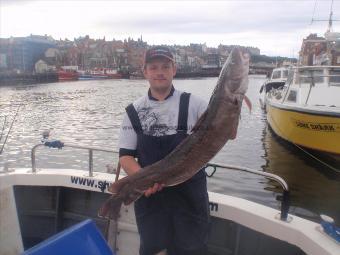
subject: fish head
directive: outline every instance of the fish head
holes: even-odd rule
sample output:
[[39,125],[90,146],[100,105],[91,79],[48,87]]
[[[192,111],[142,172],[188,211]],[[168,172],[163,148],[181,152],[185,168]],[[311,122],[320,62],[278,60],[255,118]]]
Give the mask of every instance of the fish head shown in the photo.
[[246,49],[239,47],[235,47],[231,52],[229,56],[222,69],[220,76],[221,81],[226,93],[239,94],[244,95],[248,88],[248,78],[249,68],[250,56]]

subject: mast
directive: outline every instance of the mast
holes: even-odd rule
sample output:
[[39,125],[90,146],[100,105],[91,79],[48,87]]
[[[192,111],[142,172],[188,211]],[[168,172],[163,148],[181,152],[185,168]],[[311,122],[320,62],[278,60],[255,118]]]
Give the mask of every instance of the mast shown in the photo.
[[314,14],[316,6],[316,1],[315,3],[313,15],[311,22],[312,25],[314,23],[312,22],[319,21],[317,22],[324,21],[328,21],[328,27],[326,33],[330,32],[332,31],[332,27],[333,21],[340,21],[340,20],[334,20],[333,17],[333,4],[334,0],[332,0],[331,3],[329,18],[328,20],[322,19],[314,19]]
[[335,0],[332,0],[331,4],[330,13],[329,19],[328,22],[328,27],[327,32],[331,32],[332,30],[332,23],[333,9],[333,1]]

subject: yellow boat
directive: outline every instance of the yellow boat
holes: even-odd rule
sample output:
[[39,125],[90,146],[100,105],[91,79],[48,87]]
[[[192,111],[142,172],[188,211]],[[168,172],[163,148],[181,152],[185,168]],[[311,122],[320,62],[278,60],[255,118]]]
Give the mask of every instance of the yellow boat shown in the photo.
[[325,33],[325,37],[319,37],[315,34],[311,34],[303,41],[300,53],[298,67],[292,67],[289,72],[288,78],[283,88],[270,90],[266,95],[266,101],[267,121],[274,132],[282,138],[294,144],[318,151],[325,152],[340,159],[340,33],[334,33],[329,30]]

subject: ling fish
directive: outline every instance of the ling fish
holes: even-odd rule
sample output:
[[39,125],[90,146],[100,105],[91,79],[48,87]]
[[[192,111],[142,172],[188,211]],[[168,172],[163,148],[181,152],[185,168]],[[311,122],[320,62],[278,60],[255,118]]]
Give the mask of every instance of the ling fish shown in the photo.
[[113,193],[111,197],[103,204],[99,211],[99,216],[117,219],[122,203],[127,205],[136,200],[145,193],[143,192],[157,183],[167,186],[173,186],[184,182],[192,177],[214,157],[226,143],[230,139],[235,139],[239,122],[242,103],[248,87],[249,55],[243,48],[234,48],[230,54],[221,71],[215,88],[211,97],[207,108],[191,131],[190,135],[183,140],[171,153],[161,160],[153,164],[140,169],[139,171],[132,175],[127,176],[115,182],[109,187],[109,191]]

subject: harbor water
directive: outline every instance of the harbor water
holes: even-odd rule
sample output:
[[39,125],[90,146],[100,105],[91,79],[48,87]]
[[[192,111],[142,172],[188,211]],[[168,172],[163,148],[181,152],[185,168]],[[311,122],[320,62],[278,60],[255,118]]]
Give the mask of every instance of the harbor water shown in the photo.
[[[147,92],[148,86],[146,80],[100,80],[96,81],[81,81],[28,85],[4,86],[0,87],[0,133],[4,125],[0,145],[0,149],[17,110],[19,110],[0,159],[0,167],[6,165],[10,168],[31,167],[31,147],[40,143],[44,130],[51,130],[51,139],[58,139],[67,144],[73,144],[117,150],[120,123],[126,106],[133,101]],[[243,105],[237,138],[228,142],[212,161],[221,163],[242,166],[279,175],[287,181],[291,192],[291,206],[290,213],[317,221],[320,214],[325,214],[334,218],[340,226],[340,174],[328,168],[302,151],[275,136],[266,124],[266,115],[260,106],[258,92],[265,79],[265,76],[250,76],[249,90],[247,94],[253,104],[253,108],[251,112]],[[222,169],[217,169],[216,173],[208,181],[210,191],[232,195],[279,209],[281,190],[277,184],[260,176],[242,172]],[[37,168],[65,168],[88,169],[88,151],[84,150],[65,148],[60,150],[56,149],[40,148],[37,152]],[[174,88],[195,94],[208,101],[218,78],[204,78],[200,79],[174,79]],[[117,155],[104,152],[94,152],[94,170],[99,171],[106,171],[106,164],[116,165]]]

